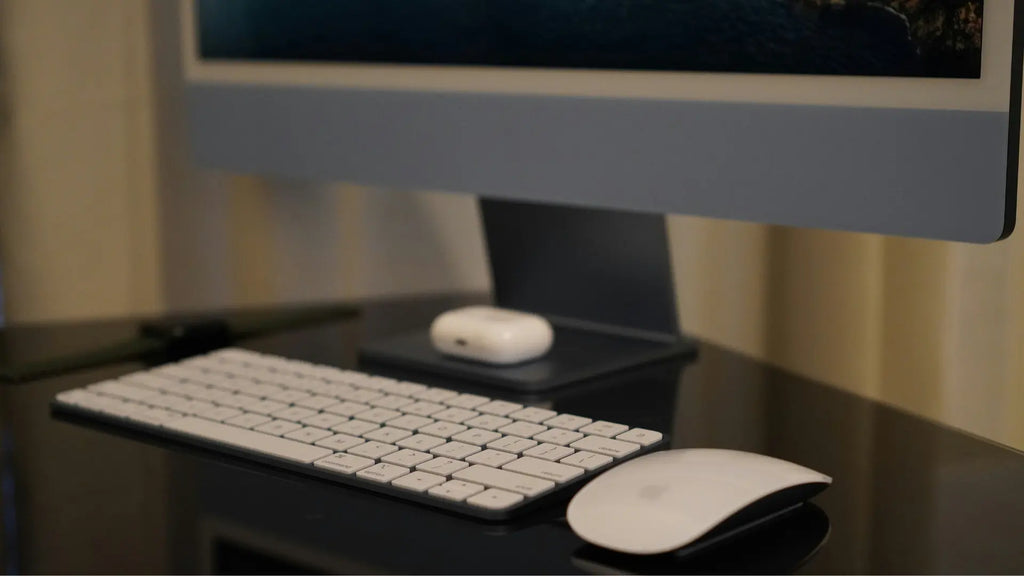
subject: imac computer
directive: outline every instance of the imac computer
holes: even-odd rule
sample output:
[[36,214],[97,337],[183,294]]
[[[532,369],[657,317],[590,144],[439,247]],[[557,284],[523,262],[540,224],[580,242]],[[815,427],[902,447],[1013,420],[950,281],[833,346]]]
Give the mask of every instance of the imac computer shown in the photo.
[[675,213],[767,223],[983,243],[1007,237],[1014,225],[1021,95],[1023,3],[1006,0],[422,0],[199,0],[181,2],[182,32],[192,151],[199,167],[409,190],[439,190],[480,196],[497,305],[546,315],[556,327],[555,347],[545,359],[502,369],[456,361],[435,354],[424,330],[366,346],[366,358],[534,391],[688,351],[677,323],[663,214]]

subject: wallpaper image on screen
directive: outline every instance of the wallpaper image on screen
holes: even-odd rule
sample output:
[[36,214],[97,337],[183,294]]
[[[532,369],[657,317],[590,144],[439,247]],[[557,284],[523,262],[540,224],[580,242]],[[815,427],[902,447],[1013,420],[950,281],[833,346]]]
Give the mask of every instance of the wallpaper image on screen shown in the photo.
[[980,78],[984,0],[332,0],[198,0],[199,53],[203,58],[577,68]]

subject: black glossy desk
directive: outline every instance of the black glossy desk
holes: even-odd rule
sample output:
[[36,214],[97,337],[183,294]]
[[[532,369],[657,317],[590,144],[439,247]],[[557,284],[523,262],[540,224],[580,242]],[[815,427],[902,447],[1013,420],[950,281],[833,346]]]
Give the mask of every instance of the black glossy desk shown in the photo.
[[[1024,455],[904,413],[771,368],[712,345],[702,344],[698,361],[663,363],[529,400],[564,411],[670,431],[673,447],[725,447],[760,452],[797,462],[834,476],[836,483],[810,506],[777,524],[731,544],[694,557],[641,561],[593,549],[571,534],[559,506],[512,524],[481,523],[328,483],[285,474],[236,460],[146,443],[106,431],[52,419],[47,403],[56,392],[139,369],[144,365],[130,362],[0,389],[0,556],[3,572],[402,572],[425,573],[796,572],[809,573],[1024,572]],[[243,342],[244,347],[342,366],[356,366],[358,342],[426,322],[453,301],[436,299],[372,303],[361,318]],[[131,335],[135,323],[124,321],[0,330],[0,356],[28,355]],[[470,385],[420,377],[420,381],[473,390]],[[362,367],[386,374],[384,367]]]

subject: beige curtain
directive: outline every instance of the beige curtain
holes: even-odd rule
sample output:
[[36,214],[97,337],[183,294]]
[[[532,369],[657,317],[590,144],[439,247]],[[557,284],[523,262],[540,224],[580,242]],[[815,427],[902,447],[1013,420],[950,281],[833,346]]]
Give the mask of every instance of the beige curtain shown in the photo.
[[[247,303],[325,299],[361,295],[487,288],[479,221],[471,198],[440,194],[401,194],[344,187],[261,181],[254,178],[192,174],[173,145],[180,140],[181,119],[167,102],[177,72],[166,57],[176,51],[153,41],[152,4],[133,1],[0,0],[1,84],[10,121],[0,136],[0,262],[4,267],[9,321],[106,316],[144,311]],[[1018,415],[1024,408],[1024,233],[996,245],[979,246],[674,217],[670,224],[682,321],[691,333],[814,378],[1024,449],[1024,425]],[[155,68],[149,54],[153,48],[164,51]]]
[[1024,406],[1024,233],[1001,243],[983,246],[848,233],[793,229],[680,218],[673,223],[680,302],[684,321],[692,332],[793,371],[880,400],[1014,446],[1024,446],[1024,429],[1020,416]]

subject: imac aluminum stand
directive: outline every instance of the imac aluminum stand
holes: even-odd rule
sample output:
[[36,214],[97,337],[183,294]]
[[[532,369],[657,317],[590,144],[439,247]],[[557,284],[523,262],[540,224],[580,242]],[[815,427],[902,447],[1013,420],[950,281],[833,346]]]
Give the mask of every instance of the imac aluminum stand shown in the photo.
[[493,200],[480,200],[493,280],[495,305],[544,315],[556,329],[552,350],[542,358],[515,366],[499,367],[444,356],[433,350],[427,328],[365,345],[361,352],[364,361],[462,378],[523,393],[535,393],[661,359],[695,353],[696,347],[679,333],[665,216]]

